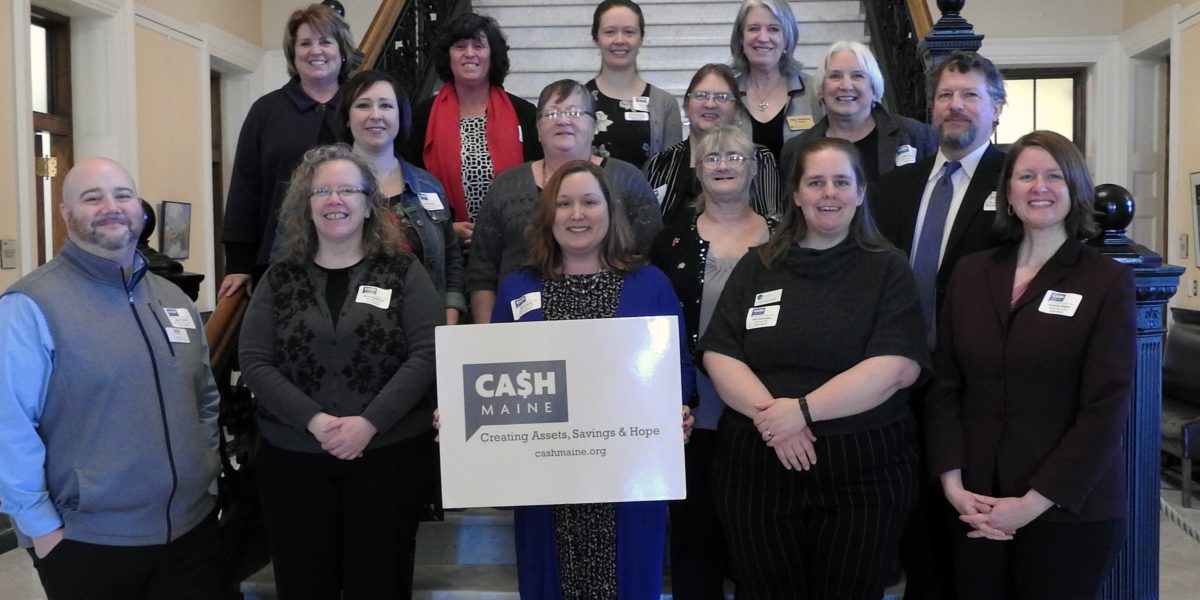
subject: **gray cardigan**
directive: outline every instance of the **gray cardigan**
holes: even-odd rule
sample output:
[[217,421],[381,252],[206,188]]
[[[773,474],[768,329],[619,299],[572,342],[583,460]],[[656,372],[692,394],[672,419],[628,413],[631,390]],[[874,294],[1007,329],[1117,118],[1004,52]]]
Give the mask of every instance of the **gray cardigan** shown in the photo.
[[[540,192],[534,180],[531,163],[526,163],[502,173],[495,178],[477,216],[465,279],[465,289],[468,294],[483,290],[497,290],[500,279],[528,263],[529,257],[529,242],[525,230],[531,220]],[[609,158],[602,163],[612,186],[612,190],[622,201],[635,238],[636,250],[642,254],[646,253],[663,224],[655,195],[640,170],[626,162]]]
[[[258,422],[262,436],[274,446],[297,452],[321,453],[321,446],[305,427],[319,411],[336,416],[363,416],[379,430],[367,448],[375,448],[408,439],[429,430],[432,425],[434,366],[434,327],[445,323],[443,304],[427,273],[410,253],[393,256],[369,255],[350,269],[348,291],[335,329],[326,300],[326,274],[312,263],[301,265],[281,262],[273,265],[256,288],[241,328],[239,358],[244,375],[259,404]],[[386,309],[358,300],[360,285],[391,291]]]

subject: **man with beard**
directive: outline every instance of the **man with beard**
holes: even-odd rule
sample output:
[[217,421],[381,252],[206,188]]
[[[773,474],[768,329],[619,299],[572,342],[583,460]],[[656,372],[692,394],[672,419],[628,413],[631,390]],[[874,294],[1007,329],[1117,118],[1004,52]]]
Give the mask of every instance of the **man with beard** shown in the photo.
[[146,259],[135,250],[145,219],[131,175],[115,161],[93,157],[82,161],[65,176],[60,213],[68,228],[68,240],[57,257],[16,282],[0,296],[0,452],[0,509],[12,517],[21,545],[27,549],[50,600],[85,598],[217,598],[222,594],[214,490],[218,470],[217,433],[218,396],[199,315],[191,301],[173,284],[147,271]]
[[[937,312],[956,262],[965,255],[997,246],[1002,242],[993,228],[996,206],[996,191],[1005,156],[990,141],[1006,99],[1003,76],[989,59],[974,53],[954,51],[928,77],[928,92],[932,105],[932,123],[938,135],[938,154],[882,175],[878,187],[880,194],[869,202],[880,230],[890,241],[909,256],[926,320],[928,340],[933,345]],[[901,542],[901,558],[906,574],[905,600],[954,598],[950,548],[951,525],[956,515],[945,500],[937,480],[927,480]],[[916,389],[911,405],[919,423],[923,420],[923,392]],[[922,447],[928,444],[922,432]]]

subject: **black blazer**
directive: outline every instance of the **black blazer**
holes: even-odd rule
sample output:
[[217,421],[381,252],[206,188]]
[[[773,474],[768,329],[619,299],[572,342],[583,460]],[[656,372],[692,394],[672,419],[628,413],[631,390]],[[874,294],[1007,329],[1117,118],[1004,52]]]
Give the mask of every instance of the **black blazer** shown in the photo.
[[[1016,260],[1015,244],[965,257],[956,268],[939,322],[934,383],[926,398],[926,444],[931,476],[961,467],[966,490],[993,496],[1021,496],[1032,487],[1057,504],[1043,516],[1052,521],[1097,521],[1123,517],[1127,504],[1122,438],[1128,415],[1136,363],[1136,314],[1133,270],[1099,254],[1079,241],[1069,239],[1032,279],[1014,307],[1010,305]],[[1074,316],[1062,316],[1041,308],[1051,291],[1080,295]]]
[[[1001,245],[1004,241],[993,229],[995,211],[983,211],[986,198],[997,190],[1005,155],[989,143],[973,175],[954,219],[937,277],[936,305],[940,309],[951,274],[959,259],[969,254]],[[881,176],[875,196],[869,199],[872,213],[882,234],[907,256],[911,250],[921,201],[936,158],[936,154],[916,163],[897,168]]]

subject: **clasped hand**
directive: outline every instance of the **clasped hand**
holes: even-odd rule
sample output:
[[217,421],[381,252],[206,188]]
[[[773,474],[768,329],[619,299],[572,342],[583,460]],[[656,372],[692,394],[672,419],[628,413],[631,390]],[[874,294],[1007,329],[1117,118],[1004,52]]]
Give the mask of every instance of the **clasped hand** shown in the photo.
[[946,498],[959,514],[959,519],[974,528],[966,536],[973,538],[985,538],[1000,541],[1012,540],[1018,529],[1033,521],[1050,507],[1053,503],[1035,490],[1031,490],[1021,497],[1003,497],[997,498],[975,493],[965,489],[961,484],[961,471],[951,471],[941,477]]
[[817,439],[804,418],[797,398],[776,398],[756,403],[754,407],[757,412],[754,417],[754,424],[769,447],[773,448],[785,469],[792,470],[809,470],[816,460],[814,443]]
[[366,419],[360,416],[334,417],[325,413],[320,413],[311,420],[309,430],[321,445],[322,449],[339,459],[349,460],[361,457],[364,450],[377,432],[375,426]]

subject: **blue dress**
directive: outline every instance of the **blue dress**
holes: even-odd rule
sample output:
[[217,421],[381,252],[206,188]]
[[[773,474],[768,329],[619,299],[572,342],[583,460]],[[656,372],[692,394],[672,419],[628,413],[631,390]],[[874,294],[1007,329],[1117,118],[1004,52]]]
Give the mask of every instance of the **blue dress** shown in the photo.
[[[663,560],[666,538],[667,505],[664,501],[615,503],[616,597],[622,600],[659,598],[661,594]],[[517,507],[514,511],[519,590],[522,600],[558,600],[563,598],[554,505]],[[691,396],[694,383],[693,367],[687,348],[680,304],[666,276],[656,268],[647,266],[638,268],[624,275],[619,300],[613,317],[676,315],[679,319],[682,382],[681,401]],[[500,285],[492,317],[494,323],[514,321],[510,306],[512,300],[543,289],[543,278],[528,268],[511,273]],[[545,319],[544,309],[537,309],[523,315],[519,321],[540,321]]]

